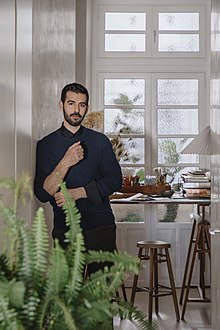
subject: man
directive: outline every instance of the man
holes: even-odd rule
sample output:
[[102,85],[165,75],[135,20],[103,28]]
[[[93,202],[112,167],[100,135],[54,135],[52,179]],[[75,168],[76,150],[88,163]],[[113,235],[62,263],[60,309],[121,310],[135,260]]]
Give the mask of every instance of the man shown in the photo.
[[[65,222],[65,217],[62,207],[65,202],[64,196],[59,190],[59,179],[65,181],[69,194],[76,203],[76,205],[81,215],[81,225],[85,240],[85,245],[87,250],[95,250],[112,251],[116,250],[116,229],[114,216],[110,204],[108,196],[121,188],[122,182],[122,176],[121,169],[113,151],[111,143],[107,137],[103,134],[87,128],[81,125],[88,110],[89,95],[87,89],[79,83],[72,83],[65,86],[62,91],[59,105],[59,109],[63,112],[64,119],[61,127],[37,142],[36,159],[36,171],[34,183],[34,193],[41,202],[50,202],[53,208],[54,218],[53,238],[58,238],[62,246],[65,247],[64,238],[64,234],[67,230]],[[95,271],[97,265],[90,266],[89,272]]]

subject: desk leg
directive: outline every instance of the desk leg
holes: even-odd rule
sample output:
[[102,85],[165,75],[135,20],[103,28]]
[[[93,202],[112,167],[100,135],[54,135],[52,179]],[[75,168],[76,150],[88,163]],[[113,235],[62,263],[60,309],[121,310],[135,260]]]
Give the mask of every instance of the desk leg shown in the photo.
[[184,293],[186,286],[186,282],[187,276],[189,265],[192,249],[193,239],[194,241],[194,236],[196,225],[196,220],[194,219],[192,228],[191,235],[189,243],[189,246],[187,256],[185,268],[182,284],[181,289],[180,299],[179,301],[180,305],[182,305],[183,297],[184,297]]

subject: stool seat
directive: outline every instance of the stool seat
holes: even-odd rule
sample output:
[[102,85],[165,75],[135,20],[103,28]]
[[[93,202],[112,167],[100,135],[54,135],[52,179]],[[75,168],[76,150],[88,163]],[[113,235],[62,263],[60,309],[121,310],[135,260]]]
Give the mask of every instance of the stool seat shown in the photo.
[[170,248],[171,246],[171,244],[163,241],[140,241],[138,242],[137,243],[137,247],[146,248],[160,248],[158,249],[165,248]]
[[[131,296],[131,303],[134,304],[135,296],[136,292],[145,291],[149,292],[148,318],[150,322],[152,319],[153,303],[153,299],[155,299],[155,311],[157,315],[159,312],[159,297],[170,295],[172,295],[176,316],[177,321],[181,320],[180,319],[178,304],[173,274],[170,256],[169,255],[169,249],[171,246],[171,244],[163,241],[137,241],[137,247],[139,248],[138,255],[140,262],[149,261],[149,287],[142,287],[138,286],[138,280],[139,274],[135,274],[134,277]],[[159,278],[158,265],[162,263],[166,263],[168,272],[168,275],[170,283],[170,287],[163,285],[159,284]]]

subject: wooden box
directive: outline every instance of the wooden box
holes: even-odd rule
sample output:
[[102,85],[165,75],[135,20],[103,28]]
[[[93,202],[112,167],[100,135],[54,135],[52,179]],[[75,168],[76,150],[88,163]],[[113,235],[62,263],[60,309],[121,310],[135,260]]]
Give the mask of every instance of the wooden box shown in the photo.
[[170,185],[138,185],[134,186],[122,186],[122,187],[119,191],[123,193],[135,193],[152,194],[156,194],[160,195],[161,192],[170,190]]

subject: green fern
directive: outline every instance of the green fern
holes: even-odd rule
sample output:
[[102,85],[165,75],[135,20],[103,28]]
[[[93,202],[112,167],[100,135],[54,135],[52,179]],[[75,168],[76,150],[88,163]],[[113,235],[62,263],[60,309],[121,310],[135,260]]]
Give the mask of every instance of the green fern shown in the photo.
[[55,245],[51,255],[50,262],[50,267],[48,268],[47,277],[47,294],[51,295],[55,295],[61,293],[59,292],[63,292],[68,281],[69,273],[69,267],[66,258],[64,250],[61,248],[57,240],[55,240]]
[[[80,225],[80,215],[66,188],[65,183],[61,183],[61,190],[65,197],[66,203],[63,209],[66,216],[66,224],[69,230],[66,234],[67,249],[63,250],[56,239],[53,247],[49,250],[49,239],[43,209],[39,207],[31,228],[22,220],[18,216],[18,201],[21,195],[30,195],[28,187],[29,178],[23,177],[24,182],[20,181],[16,183],[13,179],[0,180],[0,186],[14,189],[13,195],[16,200],[11,209],[0,202],[0,211],[5,220],[5,224],[11,238],[9,248],[5,245],[4,253],[0,257],[0,329],[5,330],[91,330],[95,329],[102,330],[112,329],[112,318],[119,315],[123,318],[129,318],[138,322],[140,329],[149,330],[157,329],[147,321],[146,315],[130,304],[118,298],[113,300],[117,291],[126,277],[127,271],[137,273],[140,263],[138,259],[125,253],[94,251],[85,252],[84,239]],[[86,265],[93,262],[111,262],[111,267],[100,270],[84,280],[84,273]]]
[[83,282],[83,275],[85,267],[85,254],[84,241],[83,237],[81,233],[76,234],[76,240],[74,244],[73,245],[74,247],[72,256],[73,256],[72,260],[74,260],[74,263],[71,262],[70,276],[70,280],[68,284],[66,290],[66,294],[68,295],[68,299],[69,303],[72,300],[77,299],[78,295],[82,288]]
[[7,298],[3,297],[0,294],[0,321],[1,329],[4,330],[8,330],[25,329],[22,327],[18,327],[17,314],[15,310],[9,306],[9,301]]
[[66,234],[66,242],[75,242],[76,236],[76,235],[82,231],[80,226],[80,222],[81,216],[77,208],[76,207],[75,203],[71,198],[67,191],[65,182],[60,182],[61,191],[64,195],[66,203],[64,204],[63,209],[66,219],[65,217],[66,224],[69,229]]
[[26,283],[31,284],[34,277],[33,258],[33,249],[31,237],[29,229],[25,225],[20,227],[20,234],[21,244],[19,253],[20,257],[20,265],[18,265],[19,269],[19,277],[23,279]]
[[46,273],[48,260],[47,255],[49,244],[48,230],[46,224],[43,209],[39,208],[36,214],[32,227],[31,233],[32,239],[33,253],[33,278],[36,283],[40,285],[44,282],[45,275]]

